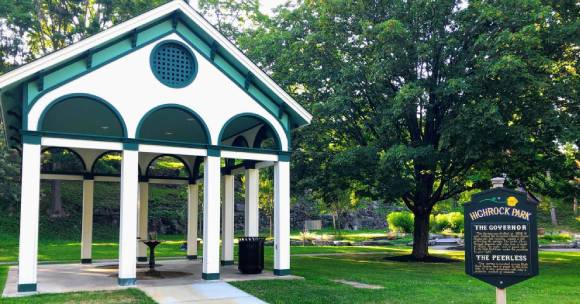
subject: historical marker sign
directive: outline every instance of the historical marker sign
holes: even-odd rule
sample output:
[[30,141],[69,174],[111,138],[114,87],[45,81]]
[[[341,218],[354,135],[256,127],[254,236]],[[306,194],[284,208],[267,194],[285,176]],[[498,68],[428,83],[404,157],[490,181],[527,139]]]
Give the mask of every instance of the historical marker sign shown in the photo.
[[528,201],[525,193],[503,188],[494,188],[474,195],[471,202],[464,205],[465,231],[465,265],[467,274],[502,289],[525,280],[538,274],[538,254],[536,212],[537,207],[535,203]]

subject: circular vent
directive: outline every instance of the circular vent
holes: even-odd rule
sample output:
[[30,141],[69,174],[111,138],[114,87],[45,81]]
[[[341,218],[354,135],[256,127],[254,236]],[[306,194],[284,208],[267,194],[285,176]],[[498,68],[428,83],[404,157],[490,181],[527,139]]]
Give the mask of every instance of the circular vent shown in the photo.
[[153,51],[151,57],[151,67],[157,79],[164,84],[170,87],[177,88],[182,88],[190,84],[194,79],[197,69],[197,64],[194,56],[188,48],[181,44],[176,42],[166,42],[158,45]]

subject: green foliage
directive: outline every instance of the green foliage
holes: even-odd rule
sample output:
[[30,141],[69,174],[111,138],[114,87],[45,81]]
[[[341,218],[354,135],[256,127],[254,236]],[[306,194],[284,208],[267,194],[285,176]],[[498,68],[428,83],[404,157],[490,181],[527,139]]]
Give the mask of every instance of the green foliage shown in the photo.
[[[302,1],[295,7],[281,8],[276,15],[238,38],[239,45],[315,116],[311,126],[297,131],[293,142],[298,154],[293,158],[297,187],[306,191],[313,191],[329,203],[338,189],[351,189],[360,195],[391,202],[400,197],[416,215],[428,215],[438,202],[457,197],[466,190],[488,188],[490,176],[504,172],[525,183],[531,172],[544,172],[560,154],[560,143],[578,140],[578,90],[580,79],[576,71],[578,58],[577,35],[579,25],[569,12],[572,6],[538,1],[333,1]],[[421,231],[422,240],[413,244],[426,244],[426,231]]]
[[430,217],[430,231],[435,232],[444,232],[445,230],[449,230],[456,233],[462,233],[464,230],[464,215],[460,212],[449,212],[451,213],[432,215]]
[[402,212],[392,212],[387,215],[387,220],[388,226],[390,231],[409,233],[413,232],[414,226],[413,224],[414,216],[411,212],[404,211]]
[[556,234],[552,235],[548,234],[540,237],[540,241],[559,243],[567,243],[571,241],[572,241],[572,236],[569,234]]

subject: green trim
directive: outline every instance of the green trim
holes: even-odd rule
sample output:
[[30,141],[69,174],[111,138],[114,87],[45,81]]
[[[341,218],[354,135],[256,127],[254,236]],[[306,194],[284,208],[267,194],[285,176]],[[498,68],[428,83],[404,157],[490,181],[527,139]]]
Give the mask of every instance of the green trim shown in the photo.
[[128,137],[127,128],[125,122],[122,117],[120,113],[112,104],[105,100],[97,96],[91,94],[81,93],[74,93],[72,94],[66,94],[56,99],[51,102],[44,108],[42,113],[38,121],[37,126],[37,130],[42,130],[42,124],[43,126],[45,116],[49,110],[59,103],[67,100],[73,98],[86,98],[102,104],[112,111],[116,117],[122,128],[123,137]]
[[246,112],[248,113],[242,113],[235,115],[226,121],[219,133],[217,144],[221,145],[223,140],[226,140],[223,138],[223,134],[230,124],[235,120],[241,117],[247,116],[255,118],[262,122],[270,127],[274,135],[274,139],[279,150],[283,149],[282,148],[282,147],[279,135],[275,128],[272,126],[271,122],[266,119],[258,114],[252,113]]
[[[93,63],[91,67],[83,72],[73,76],[50,87],[35,95],[33,99],[29,101],[30,95],[28,91],[28,85],[34,81],[29,81],[24,84],[26,94],[26,98],[23,104],[23,123],[27,122],[27,117],[30,110],[36,103],[41,98],[48,93],[62,86],[103,67],[144,47],[174,33],[174,30],[170,30],[142,44],[135,48],[131,48],[100,62],[95,65],[95,58],[99,52],[107,50],[105,48],[93,53]],[[121,41],[115,41],[109,46],[113,46]]]
[[207,152],[207,156],[216,157],[221,157],[221,151],[219,146],[210,146],[206,148]]
[[136,285],[136,278],[118,278],[118,285],[121,286],[131,286]]
[[[158,81],[168,87],[177,89],[187,87],[193,82],[197,75],[199,63],[198,65],[197,59],[195,55],[187,45],[180,41],[176,40],[165,40],[158,43],[153,49],[150,54],[149,59],[150,67],[152,72]],[[181,84],[178,85],[170,83],[162,79],[162,77],[157,71],[154,65],[154,58],[156,54],[160,48],[168,44],[176,44],[184,48],[185,50],[192,58],[193,70],[192,74]],[[175,30],[175,27],[172,28]]]
[[147,262],[148,260],[148,258],[146,257],[137,257],[137,262]]
[[[206,144],[211,144],[212,142],[210,133],[206,123],[201,117],[201,116],[191,109],[182,105],[176,104],[164,104],[155,107],[147,112],[140,120],[136,130],[135,137],[136,139],[145,140],[150,140],[148,139],[143,139],[140,134],[142,126],[146,119],[155,112],[162,109],[168,108],[172,108],[176,109],[181,110],[193,116],[204,128],[204,132],[206,136],[206,140],[207,140]],[[151,141],[157,141],[156,139]],[[204,143],[199,143],[202,144]]]
[[198,256],[196,255],[187,255],[187,257],[185,257],[189,260],[197,260]]
[[290,269],[274,269],[274,272],[273,270],[274,275],[279,276],[286,276],[291,274],[291,273]]
[[81,259],[81,264],[92,264],[92,259],[88,258],[90,259]]
[[[221,156],[221,151],[243,152],[264,154],[275,155],[273,154],[290,153],[287,151],[257,148],[250,148],[218,145],[196,144],[192,144],[168,141],[155,141],[138,139],[113,137],[95,135],[79,134],[63,133],[40,131],[24,131],[24,135],[38,136],[56,138],[61,138],[86,140],[121,143],[126,144],[135,144],[133,145],[146,144],[161,145],[171,147],[182,147],[204,149],[208,150],[208,156],[214,156],[216,157]],[[114,152],[121,152],[119,151],[112,150],[104,152],[101,156],[107,153]]]
[[123,150],[134,151],[138,151],[139,146],[138,142],[134,141],[130,141],[126,142],[123,142]]
[[202,279],[205,280],[219,280],[220,278],[220,273],[202,273]]
[[278,161],[283,162],[290,162],[291,158],[291,153],[279,153],[278,160]]
[[22,142],[26,144],[39,145],[41,144],[41,139],[43,138],[39,135],[23,134],[22,137]]
[[233,260],[229,260],[227,261],[223,260],[221,261],[220,262],[221,266],[225,266],[234,265],[234,261]]
[[32,283],[28,284],[18,284],[17,291],[20,292],[36,292],[37,290],[37,284],[35,283]]

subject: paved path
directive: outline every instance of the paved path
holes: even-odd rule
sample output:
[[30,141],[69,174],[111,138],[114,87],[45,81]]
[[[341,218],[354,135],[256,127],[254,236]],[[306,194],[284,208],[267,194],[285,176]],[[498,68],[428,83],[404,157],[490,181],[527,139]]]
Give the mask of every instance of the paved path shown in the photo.
[[187,285],[169,286],[137,286],[157,302],[161,304],[187,303],[204,304],[215,303],[250,304],[264,304],[267,303],[225,282],[215,281],[217,282],[201,282]]

